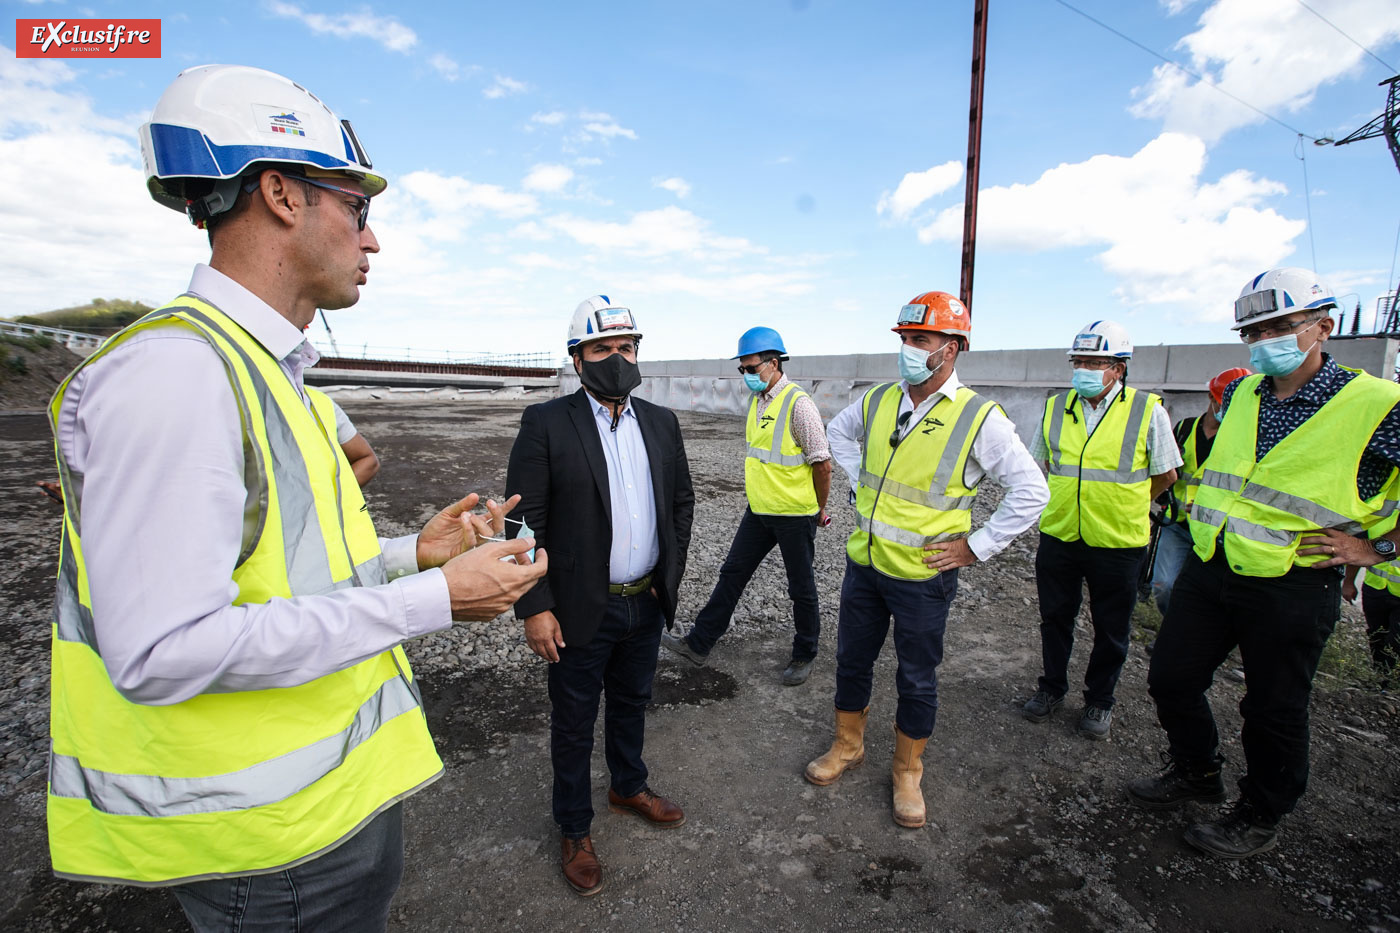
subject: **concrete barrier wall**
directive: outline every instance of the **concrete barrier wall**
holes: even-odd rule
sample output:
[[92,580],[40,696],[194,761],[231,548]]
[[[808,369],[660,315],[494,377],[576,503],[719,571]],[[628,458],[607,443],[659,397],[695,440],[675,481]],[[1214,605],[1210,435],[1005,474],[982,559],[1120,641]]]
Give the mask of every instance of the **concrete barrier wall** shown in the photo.
[[[959,356],[957,372],[961,381],[1002,404],[1024,441],[1037,430],[1048,395],[1068,387],[1070,372],[1064,349],[970,351]],[[1248,365],[1248,350],[1240,343],[1138,347],[1129,370],[1128,384],[1161,394],[1174,420],[1205,410],[1207,381],[1224,369]],[[750,397],[731,359],[642,361],[643,384],[637,396],[675,409],[743,415]],[[785,364],[786,373],[810,392],[825,418],[830,418],[857,399],[870,385],[897,379],[897,353],[799,357]],[[1386,378],[1393,378],[1398,341],[1380,337],[1333,339],[1326,345],[1338,362]],[[571,368],[564,368],[560,380],[560,393],[574,392],[580,384]]]

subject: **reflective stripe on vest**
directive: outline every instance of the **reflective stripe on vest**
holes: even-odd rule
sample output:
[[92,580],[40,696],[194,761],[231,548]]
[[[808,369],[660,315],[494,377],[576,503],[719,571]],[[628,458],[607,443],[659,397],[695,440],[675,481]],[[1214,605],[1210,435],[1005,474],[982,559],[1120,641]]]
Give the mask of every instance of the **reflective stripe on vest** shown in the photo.
[[1278,577],[1295,566],[1309,566],[1326,559],[1326,555],[1297,555],[1301,535],[1318,528],[1334,528],[1350,535],[1368,531],[1394,514],[1397,471],[1393,470],[1384,488],[1369,500],[1360,499],[1355,480],[1361,457],[1378,426],[1400,400],[1400,387],[1360,372],[1316,412],[1272,447],[1260,461],[1255,459],[1260,403],[1257,391],[1263,376],[1249,376],[1236,388],[1202,472],[1191,515],[1190,527],[1196,553],[1203,560],[1211,560],[1223,540],[1228,563],[1235,572],[1248,576]]
[[856,528],[847,543],[847,555],[857,563],[871,566],[886,575],[904,579],[927,579],[937,574],[923,563],[925,545],[966,537],[971,527],[971,509],[977,490],[964,485],[964,472],[976,437],[995,403],[962,386],[952,400],[942,396],[921,421],[911,426],[894,449],[888,440],[896,425],[903,394],[897,384],[883,384],[870,389],[863,400],[863,458],[859,476]]
[[1176,501],[1178,510],[1177,523],[1184,524],[1188,521],[1187,508],[1194,498],[1195,490],[1200,481],[1201,465],[1198,456],[1197,437],[1201,416],[1196,416],[1180,426],[1185,429],[1185,439],[1181,445],[1182,465],[1178,471],[1178,477],[1171,489],[1172,498]]
[[808,396],[794,383],[789,383],[768,405],[767,411],[776,410],[776,416],[759,413],[759,393],[752,394],[746,422],[745,490],[750,509],[757,514],[802,516],[816,514],[819,510],[812,478],[812,471],[793,435],[791,425],[797,399]]
[[[151,885],[263,872],[298,864],[332,847],[379,812],[440,776],[441,769],[406,658],[399,647],[296,687],[244,690],[219,687],[180,703],[152,706],[131,702],[117,692],[102,660],[82,555],[79,474],[68,469],[59,447],[60,477],[65,489],[65,513],[52,645],[53,675],[48,823],[54,871],[63,877]],[[127,327],[74,371],[96,364],[133,333],[153,327],[177,327],[205,338],[225,367],[243,426],[246,502],[240,553],[232,576],[237,606],[384,582],[384,563],[362,495],[335,437],[332,405],[314,389],[303,399],[272,357],[230,318],[191,295]],[[73,375],[68,376],[49,404],[55,424]]]
[[1400,562],[1394,561],[1389,561],[1366,568],[1365,584],[1375,589],[1388,591],[1392,595],[1400,597]]
[[[1153,408],[1162,401],[1154,394],[1126,386],[1113,397],[1091,435],[1078,417],[1079,397],[1076,392],[1048,397],[1041,427],[1048,454],[1048,483],[1052,499],[1041,516],[1040,530],[1063,541],[1083,540],[1089,546],[1121,548],[1146,546],[1150,537],[1150,467],[1147,441]],[[1067,408],[1073,422],[1066,423]]]

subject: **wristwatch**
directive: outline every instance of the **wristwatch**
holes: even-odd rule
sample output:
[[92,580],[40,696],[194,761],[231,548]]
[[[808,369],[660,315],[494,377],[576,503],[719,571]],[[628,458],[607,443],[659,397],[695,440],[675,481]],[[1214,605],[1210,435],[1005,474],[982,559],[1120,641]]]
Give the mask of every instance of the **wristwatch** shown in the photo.
[[1387,538],[1382,537],[1371,540],[1371,545],[1377,554],[1386,560],[1391,560],[1395,558],[1397,551],[1397,544]]

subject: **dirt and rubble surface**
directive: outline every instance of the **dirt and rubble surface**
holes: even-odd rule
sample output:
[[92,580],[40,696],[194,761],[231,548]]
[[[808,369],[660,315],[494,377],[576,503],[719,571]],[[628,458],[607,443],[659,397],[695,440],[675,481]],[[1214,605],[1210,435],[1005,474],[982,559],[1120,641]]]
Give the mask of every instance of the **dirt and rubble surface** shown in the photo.
[[[818,539],[817,572],[822,601],[822,652],[813,677],[801,688],[779,686],[791,638],[785,579],[776,553],[760,569],[737,610],[736,623],[701,670],[662,654],[645,751],[655,789],[685,806],[687,825],[664,833],[608,811],[601,734],[594,760],[595,842],[607,875],[603,893],[582,901],[562,882],[552,821],[545,666],[528,653],[514,618],[460,626],[409,645],[447,775],[407,803],[407,869],[391,915],[391,930],[547,930],[583,925],[621,930],[1400,930],[1400,699],[1356,683],[1360,616],[1350,607],[1334,639],[1344,649],[1313,695],[1312,786],[1271,852],[1237,864],[1207,860],[1180,841],[1183,826],[1214,808],[1158,816],[1135,809],[1123,799],[1123,782],[1158,768],[1163,739],[1145,688],[1147,656],[1138,640],[1124,669],[1111,741],[1096,744],[1074,735],[1075,697],[1046,725],[1032,725],[1018,711],[1034,687],[1040,658],[1031,532],[990,563],[964,570],[948,629],[938,726],[924,759],[929,824],[921,830],[898,829],[891,820],[888,777],[895,701],[893,648],[887,644],[876,673],[865,765],[825,789],[804,782],[801,770],[830,741],[838,594],[853,511],[842,503]],[[59,513],[32,486],[53,473],[47,427],[39,414],[0,415],[0,586],[2,590],[0,680],[0,928],[7,930],[161,931],[186,929],[168,893],[62,882],[50,874],[44,832],[48,642]],[[414,531],[435,509],[466,490],[499,495],[523,401],[363,401],[344,404],[385,464],[367,494],[382,535]],[[687,622],[704,603],[743,506],[741,422],[734,417],[680,413],[697,493],[695,530],[680,610]],[[1232,779],[1242,762],[1237,705],[1245,686],[1224,671],[1211,691]],[[1070,678],[1082,678],[1090,629],[1082,619]],[[998,494],[988,487],[979,499],[977,521],[984,519]]]

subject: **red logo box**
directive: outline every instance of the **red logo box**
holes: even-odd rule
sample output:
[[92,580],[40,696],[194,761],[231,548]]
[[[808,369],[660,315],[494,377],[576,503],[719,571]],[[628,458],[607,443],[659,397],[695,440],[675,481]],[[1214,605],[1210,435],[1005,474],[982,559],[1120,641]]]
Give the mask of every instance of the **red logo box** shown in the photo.
[[16,19],[16,58],[161,58],[161,19],[86,19],[66,20]]

